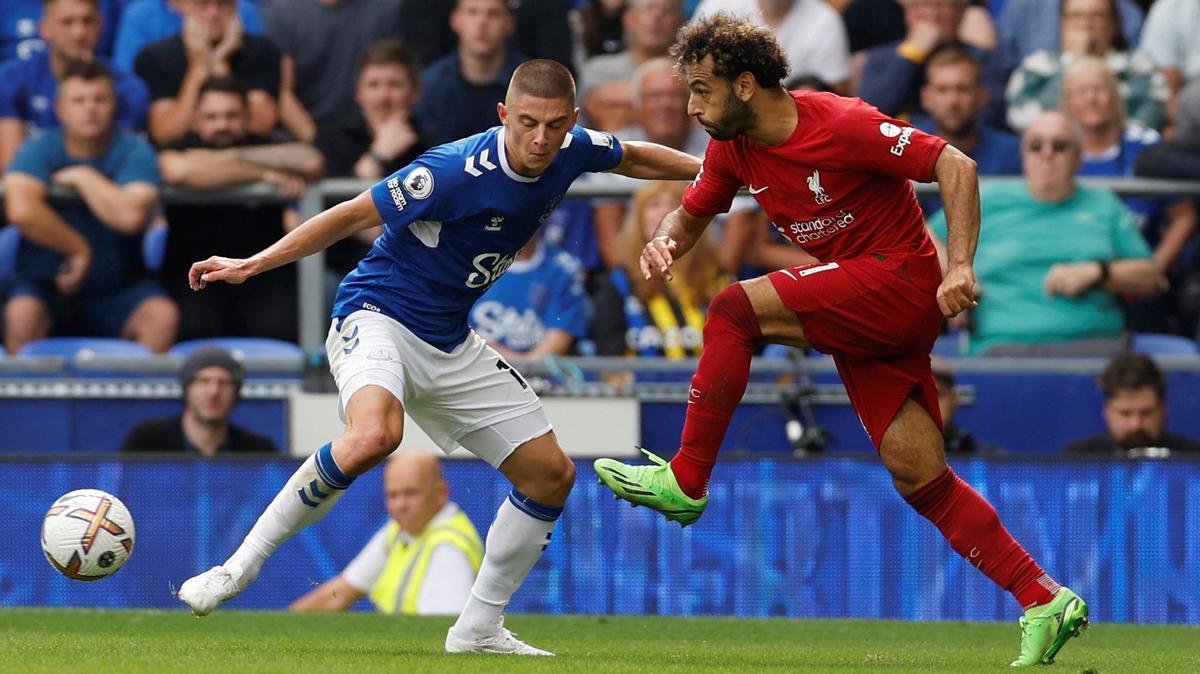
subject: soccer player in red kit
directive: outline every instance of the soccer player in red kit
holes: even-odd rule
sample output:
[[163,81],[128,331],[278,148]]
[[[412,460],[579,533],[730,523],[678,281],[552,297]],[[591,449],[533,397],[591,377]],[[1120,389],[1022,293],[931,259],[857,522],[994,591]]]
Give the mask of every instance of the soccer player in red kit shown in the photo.
[[[707,504],[707,482],[734,410],[746,390],[753,350],[762,342],[814,348],[832,355],[856,412],[903,499],[940,529],[954,550],[1016,598],[1023,608],[1021,653],[1013,665],[1049,664],[1066,641],[1087,625],[1087,604],[1049,577],[1002,525],[993,507],[946,465],[936,391],[929,355],[943,319],[975,306],[973,260],[981,216],[975,162],[943,140],[886,116],[861,100],[816,92],[787,92],[780,83],[787,75],[787,61],[770,31],[724,13],[684,26],[672,51],[690,90],[689,111],[712,137],[700,172],[684,194],[681,207],[666,216],[641,256],[641,272],[671,279],[672,262],[687,252],[716,214],[726,211],[738,190],[746,185],[779,232],[817,259],[816,264],[784,269],[730,286],[711,301],[704,331],[704,349],[691,385],[680,449],[669,463],[647,452],[655,466],[630,466],[605,458],[594,465],[602,481],[623,499],[653,508],[686,526],[697,519]],[[944,275],[909,180],[938,181],[948,220],[948,264]]]

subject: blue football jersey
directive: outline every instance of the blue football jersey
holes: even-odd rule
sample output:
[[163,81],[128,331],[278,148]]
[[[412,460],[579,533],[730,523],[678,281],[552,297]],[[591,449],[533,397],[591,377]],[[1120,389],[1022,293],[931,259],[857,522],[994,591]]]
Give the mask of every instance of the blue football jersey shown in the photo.
[[371,196],[383,220],[383,232],[366,256],[340,284],[333,307],[333,317],[340,319],[362,308],[391,316],[428,344],[449,353],[468,336],[468,314],[476,299],[504,274],[522,247],[549,217],[572,182],[582,173],[610,170],[619,164],[624,152],[614,136],[576,126],[568,133],[559,152],[545,172],[533,178],[516,174],[508,164],[504,143],[505,129],[500,126],[455,142],[437,146],[371,188]]
[[[1084,156],[1077,175],[1086,176],[1133,176],[1136,158],[1143,150],[1160,142],[1161,138],[1157,131],[1134,124],[1129,124],[1123,133],[1121,143],[1101,156]],[[1122,198],[1134,219],[1135,224],[1152,246],[1157,245],[1161,234],[1160,229],[1163,223],[1163,211],[1167,202],[1161,199],[1134,196]]]
[[565,251],[541,245],[532,258],[515,261],[504,277],[488,290],[470,312],[469,321],[472,328],[487,340],[519,352],[528,352],[540,343],[549,329],[563,330],[576,339],[583,339],[587,333],[588,299],[584,288],[583,269],[579,260]]

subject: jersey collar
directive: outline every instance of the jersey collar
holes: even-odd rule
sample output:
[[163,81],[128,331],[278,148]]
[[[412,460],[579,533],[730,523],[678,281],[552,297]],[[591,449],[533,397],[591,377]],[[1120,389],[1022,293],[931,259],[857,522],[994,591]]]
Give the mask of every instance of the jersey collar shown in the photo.
[[528,177],[520,175],[513,170],[508,162],[505,142],[506,132],[506,127],[500,126],[497,136],[497,154],[499,158],[502,170],[510,178],[516,181],[526,183],[533,183],[538,181],[541,176]]

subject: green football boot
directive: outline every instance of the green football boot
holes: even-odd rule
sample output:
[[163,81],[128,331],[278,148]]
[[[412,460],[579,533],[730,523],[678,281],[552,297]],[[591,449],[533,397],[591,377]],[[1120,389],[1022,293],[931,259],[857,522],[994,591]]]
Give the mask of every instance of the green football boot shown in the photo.
[[1088,608],[1085,602],[1068,588],[1062,587],[1050,603],[1029,609],[1019,621],[1022,629],[1021,651],[1019,657],[1010,664],[1013,668],[1041,664],[1052,665],[1055,657],[1069,638],[1079,636],[1082,631],[1088,627]]
[[692,524],[701,516],[708,502],[707,493],[700,499],[694,499],[685,494],[680,487],[668,462],[648,450],[640,448],[654,465],[630,466],[611,459],[599,459],[594,462],[594,468],[599,477],[600,482],[612,490],[617,497],[627,500],[634,506],[642,505],[662,513],[668,520],[679,522],[682,527]]

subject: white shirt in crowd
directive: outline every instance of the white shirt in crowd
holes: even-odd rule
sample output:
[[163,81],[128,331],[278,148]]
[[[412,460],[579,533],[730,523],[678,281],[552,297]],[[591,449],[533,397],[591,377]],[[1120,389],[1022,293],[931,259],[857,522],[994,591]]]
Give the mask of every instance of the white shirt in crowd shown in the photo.
[[[823,0],[795,0],[791,9],[775,31],[791,67],[789,78],[805,75],[815,75],[828,84],[836,84],[850,77],[850,59],[848,38],[845,26],[839,14]],[[702,0],[694,13],[695,18],[722,11],[741,16],[751,16],[762,24],[762,16],[758,0]]]

